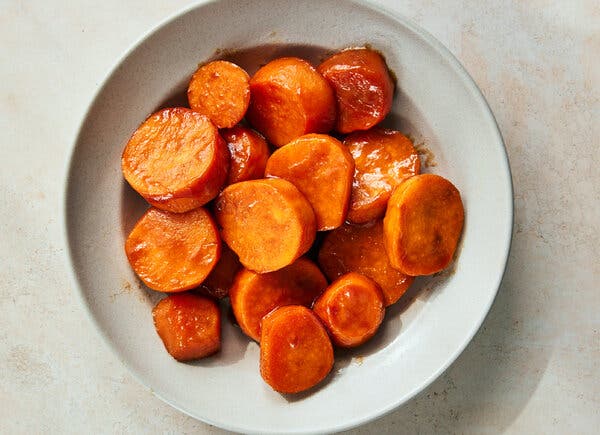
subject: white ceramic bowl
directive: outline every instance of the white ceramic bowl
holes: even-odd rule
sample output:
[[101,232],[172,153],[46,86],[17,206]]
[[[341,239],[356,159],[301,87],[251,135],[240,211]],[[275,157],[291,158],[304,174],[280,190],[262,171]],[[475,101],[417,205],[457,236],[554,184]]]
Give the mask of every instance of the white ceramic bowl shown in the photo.
[[[360,2],[332,0],[283,2],[274,0],[243,1],[227,0],[200,5],[184,12],[152,31],[119,62],[97,94],[82,124],[72,155],[65,193],[66,236],[74,278],[92,320],[115,353],[143,384],[171,405],[200,420],[238,432],[295,433],[342,430],[369,421],[403,404],[438,377],[460,354],[480,326],[493,301],[503,274],[509,249],[512,226],[512,192],[510,172],[502,138],[483,96],[457,60],[427,33],[406,20]],[[387,123],[423,142],[434,153],[437,166],[428,169],[452,180],[460,190],[467,212],[459,257],[451,273],[418,280],[403,301],[388,310],[382,329],[372,341],[354,351],[338,352],[333,372],[323,384],[308,393],[290,397],[273,392],[259,375],[259,346],[244,337],[230,322],[224,321],[223,348],[219,355],[190,364],[178,363],[167,354],[152,325],[151,308],[161,296],[139,284],[122,250],[126,236],[146,205],[124,182],[120,168],[120,154],[130,135],[146,116],[160,107],[182,103],[187,82],[198,63],[219,55],[234,59],[252,73],[262,63],[280,55],[297,55],[317,62],[326,51],[367,44],[383,52],[400,85],[394,100],[393,113]]]

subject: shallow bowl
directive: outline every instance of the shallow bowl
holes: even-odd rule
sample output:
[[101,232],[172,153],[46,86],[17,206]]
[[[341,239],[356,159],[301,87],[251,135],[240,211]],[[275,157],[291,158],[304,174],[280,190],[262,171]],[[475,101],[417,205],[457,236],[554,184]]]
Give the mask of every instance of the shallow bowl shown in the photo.
[[[82,123],[71,158],[65,189],[65,230],[73,278],[93,322],[112,349],[137,378],[156,395],[187,414],[211,424],[239,432],[282,433],[331,432],[359,425],[395,409],[424,389],[454,361],[476,333],[494,300],[507,261],[512,229],[512,190],[509,166],[503,142],[492,113],[474,82],[453,56],[431,36],[407,20],[361,2],[332,0],[318,1],[224,0],[196,6],[183,12],[151,31],[119,61],[96,95]],[[466,212],[465,227],[457,259],[450,269],[436,276],[418,279],[401,301],[388,309],[382,328],[372,341],[353,351],[337,352],[335,367],[325,382],[307,393],[287,397],[273,391],[260,379],[258,363],[259,347],[224,320],[223,349],[218,355],[190,364],[178,363],[166,353],[153,327],[151,309],[161,295],[142,286],[127,263],[123,247],[126,236],[147,205],[123,181],[119,160],[126,141],[143,119],[158,108],[185,104],[185,88],[198,63],[213,58],[231,58],[251,73],[271,58],[286,55],[304,57],[316,64],[329,53],[342,48],[367,44],[383,53],[398,82],[392,113],[384,123],[409,135],[427,151],[425,171],[438,173],[453,181],[462,194]]]

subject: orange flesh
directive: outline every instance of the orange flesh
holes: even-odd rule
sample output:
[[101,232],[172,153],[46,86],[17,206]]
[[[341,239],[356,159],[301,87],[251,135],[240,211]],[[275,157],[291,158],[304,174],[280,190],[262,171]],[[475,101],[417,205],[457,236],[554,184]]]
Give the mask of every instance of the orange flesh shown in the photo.
[[222,238],[239,257],[241,262],[246,268],[261,273],[274,271],[291,264],[309,249],[316,236],[316,225],[315,216],[310,204],[294,185],[284,179],[262,179],[241,182],[231,185],[224,189],[217,199],[215,209],[216,219],[222,229]]
[[187,290],[196,287],[206,278],[220,258],[221,244],[217,229],[209,213],[203,207],[184,213],[171,213],[154,208],[150,208],[137,223],[126,240],[125,251],[132,268],[144,283],[152,289],[165,292],[175,292]]
[[264,318],[261,338],[260,357],[260,368],[263,379],[275,390],[282,393],[296,393],[309,389],[323,380],[331,370],[334,361],[332,344],[325,329],[313,312],[302,306],[285,306],[277,309]]
[[239,325],[245,334],[257,341],[260,340],[261,319],[275,308],[286,305],[302,305],[310,307],[315,299],[320,295],[327,285],[327,281],[317,266],[306,258],[299,258],[293,264],[275,272],[259,274],[246,269],[239,272],[230,291],[230,299],[233,312]]
[[321,134],[308,134],[298,138],[274,152],[269,159],[266,166],[265,175],[269,177],[274,176],[288,180],[300,190],[311,204],[316,216],[318,231],[334,229],[342,224],[346,216],[350,197],[354,167],[354,162],[347,148],[335,138]]
[[227,247],[227,245],[223,244],[221,249],[221,257],[211,272],[201,285],[200,290],[206,294],[215,298],[220,299],[228,296],[230,288],[232,286],[235,275],[241,267],[239,260],[236,254]]
[[412,283],[414,278],[406,275],[393,268],[389,260],[384,246],[382,221],[378,220],[362,226],[345,224],[327,235],[319,252],[318,259],[320,267],[331,281],[349,272],[356,272],[364,275],[375,281],[380,287],[383,293],[386,307],[393,304],[403,295]]
[[395,189],[390,199],[384,220],[384,236],[385,246],[392,266],[402,272],[413,276],[433,274],[442,270],[451,262],[463,228],[464,210],[459,191],[451,182],[440,176],[432,174],[423,174],[408,179]]
[[250,101],[249,75],[242,68],[230,62],[219,60],[200,66],[193,75],[188,88],[188,100],[191,108],[195,111],[205,115],[219,128],[231,128],[244,117]]
[[254,179],[263,178],[266,165],[269,155],[269,149],[265,140],[262,136],[251,129],[240,126],[235,127],[221,131],[221,135],[226,142],[230,153],[231,158],[229,174],[227,184]]
[[354,347],[362,344],[368,340],[375,334],[383,320],[385,312],[384,298],[378,285],[368,277],[352,272],[342,276],[328,287],[322,295],[318,298],[313,307],[314,311],[326,327],[336,345],[344,347]]
[[392,190],[406,178],[418,174],[420,170],[420,159],[410,139],[395,130],[373,129],[366,132],[357,132],[346,137],[344,143],[348,148],[355,162],[355,168],[348,219],[351,223],[365,223],[371,220],[383,217]]
[[341,133],[348,133],[358,130],[367,130],[382,121],[391,109],[394,89],[394,85],[384,60],[378,52],[363,48],[346,50],[333,55],[327,59],[318,67],[318,71],[322,74],[334,89],[336,97],[338,116],[335,129]]
[[156,330],[169,354],[179,361],[187,361],[202,358],[219,351],[221,343],[220,310],[214,301],[201,296],[189,293],[182,293],[168,296],[160,301],[153,309],[153,317]]
[[164,210],[176,212],[184,212],[203,205],[215,197],[227,178],[229,162],[229,153],[216,128],[207,117],[185,108],[173,108],[162,110],[152,115],[138,128],[129,141],[122,155],[122,171],[129,184],[151,204]]
[[[197,68],[187,89],[191,110],[183,107],[163,109],[148,117],[133,134],[122,153],[122,169],[125,179],[152,206],[139,220],[125,242],[125,252],[134,271],[149,288],[171,294],[159,302],[152,311],[155,327],[168,353],[181,362],[210,356],[221,348],[221,312],[214,298],[230,297],[232,312],[243,332],[260,343],[260,373],[267,384],[280,393],[296,393],[312,388],[326,377],[334,365],[333,346],[356,347],[374,337],[385,316],[385,307],[397,302],[418,275],[429,275],[445,269],[452,260],[464,225],[464,208],[457,188],[449,181],[437,175],[420,175],[420,159],[411,141],[397,131],[373,128],[390,113],[395,85],[383,57],[372,49],[347,49],[326,59],[317,70],[300,58],[278,58],[266,64],[251,79],[243,69],[228,61],[214,61]],[[260,133],[238,124],[244,117],[278,149],[270,156],[269,146]],[[333,128],[347,135],[343,143],[325,134]],[[222,235],[209,212],[202,207],[216,197],[213,210]],[[311,257],[318,248],[319,267],[302,255],[308,251]],[[316,231],[333,230],[315,242]]]
[[333,126],[336,117],[334,93],[327,81],[307,62],[301,59],[292,57],[275,59],[259,69],[250,81],[251,100],[247,115],[248,121],[273,144],[278,147],[282,146],[302,135],[309,133],[327,133]]

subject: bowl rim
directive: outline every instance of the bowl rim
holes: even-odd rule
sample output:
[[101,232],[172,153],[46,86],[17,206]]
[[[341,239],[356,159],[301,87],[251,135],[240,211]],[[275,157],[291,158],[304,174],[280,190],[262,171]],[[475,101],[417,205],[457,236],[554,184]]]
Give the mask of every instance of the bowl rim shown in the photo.
[[[337,432],[358,427],[392,412],[412,399],[428,387],[448,369],[463,352],[479,330],[488,314],[496,297],[505,274],[511,249],[514,224],[514,191],[510,164],[504,140],[494,115],[481,90],[465,68],[453,53],[436,38],[411,19],[402,14],[368,0],[344,0],[348,2],[369,9],[379,14],[388,16],[418,36],[438,54],[448,64],[475,99],[492,127],[495,138],[494,145],[499,147],[500,154],[504,157],[501,163],[507,176],[503,188],[509,193],[510,201],[506,204],[508,215],[504,238],[504,253],[502,270],[491,283],[495,288],[485,306],[480,317],[469,333],[446,361],[419,386],[405,395],[383,407],[358,418],[350,416],[347,420],[324,430]],[[209,418],[200,416],[167,398],[160,392],[153,389],[132,367],[128,362],[120,357],[120,353],[111,339],[101,327],[93,313],[75,271],[73,253],[70,243],[68,221],[69,190],[74,164],[74,155],[82,135],[84,127],[95,102],[123,62],[151,35],[197,8],[220,2],[222,0],[200,0],[182,8],[169,15],[144,32],[113,62],[92,94],[80,119],[63,168],[63,183],[60,212],[61,228],[64,249],[62,257],[68,273],[69,281],[88,319],[103,342],[137,381],[166,404],[191,417],[217,427],[232,431],[248,433],[277,433],[271,430],[253,431],[235,424],[214,421]],[[301,434],[323,432],[321,428],[316,430],[290,430],[285,433]]]

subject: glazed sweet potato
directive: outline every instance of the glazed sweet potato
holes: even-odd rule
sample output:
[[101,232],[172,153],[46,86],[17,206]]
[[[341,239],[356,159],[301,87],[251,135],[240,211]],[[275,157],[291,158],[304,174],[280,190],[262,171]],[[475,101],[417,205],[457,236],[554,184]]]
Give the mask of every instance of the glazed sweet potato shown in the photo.
[[210,299],[196,294],[188,293],[172,294],[158,302],[153,310],[153,317],[156,330],[166,349],[174,358],[180,361],[187,361],[202,358],[213,354],[219,350],[221,345],[221,316],[220,311],[216,303]]
[[365,48],[344,50],[328,58],[318,67],[318,71],[322,74],[335,90],[338,116],[335,129],[341,133],[348,133],[359,130],[367,130],[382,121],[391,110],[394,89],[394,85],[383,57],[375,51]]
[[354,167],[354,162],[350,153],[346,147],[336,139],[330,136],[322,134],[308,134],[298,138],[274,152],[268,160],[265,172],[266,177],[277,177],[285,179],[292,183],[301,191],[311,204],[316,216],[318,231],[334,229],[343,223],[347,213],[351,190]]
[[384,221],[384,235],[385,247],[393,267],[406,274],[415,276],[432,274],[443,270],[452,260],[463,228],[464,210],[459,191],[450,181],[438,175],[430,174],[423,174],[407,179],[395,189],[389,201]]
[[378,285],[368,277],[354,272],[351,272],[342,276],[330,285],[320,297],[314,303],[313,310],[326,327],[334,344],[343,347],[356,347],[366,342],[376,333],[383,320],[385,313],[384,297]]
[[264,318],[261,337],[260,356],[260,369],[263,379],[276,391],[283,393],[296,393],[307,390],[322,381],[332,369],[334,360],[332,344],[325,329],[313,312],[305,307],[292,305],[278,308]]
[[354,159],[355,167],[350,205],[348,213],[348,220],[353,223],[364,223],[384,216],[388,201],[393,189],[408,177],[420,173],[420,160],[411,140],[397,131],[376,128],[365,132],[356,132],[346,137],[344,143],[348,148]]
[[327,81],[307,62],[301,59],[293,57],[275,59],[268,63],[257,71],[250,81],[251,101],[247,116],[251,124],[273,144],[278,147],[282,146],[302,135],[309,133],[326,133],[332,129],[336,116],[334,93]]
[[258,342],[260,338],[261,321],[263,317],[277,307],[288,305],[302,305],[310,307],[315,299],[321,294],[327,285],[326,279],[317,266],[306,258],[300,258],[292,264],[275,272],[260,274],[244,269],[237,274],[233,285],[230,291],[231,306],[236,320],[244,333]]
[[133,269],[143,282],[152,289],[164,292],[175,292],[187,290],[198,286],[209,274],[219,259],[221,252],[221,243],[217,229],[210,215],[203,207],[184,213],[171,213],[151,207],[138,221],[126,240],[125,249],[127,257]]
[[242,267],[237,256],[226,244],[222,244],[221,251],[221,255],[219,260],[216,264],[214,268],[201,285],[199,290],[205,294],[217,299],[221,299],[227,297],[230,289],[233,284],[234,278],[236,274]]
[[220,299],[229,298],[230,320],[240,326],[242,332],[260,345],[260,373],[265,382],[276,391],[286,395],[310,390],[325,379],[334,366],[333,345],[352,349],[374,338],[384,319],[386,307],[398,302],[417,276],[439,272],[451,262],[463,229],[464,209],[458,190],[446,178],[420,174],[420,159],[412,142],[400,132],[376,127],[391,111],[395,83],[382,55],[368,48],[352,48],[330,56],[316,69],[304,60],[294,57],[278,58],[261,67],[251,79],[241,67],[222,59],[199,66],[190,80],[187,95],[191,109],[180,107],[163,109],[148,117],[133,134],[124,149],[121,162],[124,179],[153,206],[141,217],[125,241],[125,252],[134,271],[149,288],[169,294],[152,309],[155,328],[168,353],[181,362],[210,356],[221,349]]
[[291,264],[309,249],[316,236],[316,222],[314,213],[310,204],[301,192],[291,183],[282,179],[263,179],[246,181],[230,185],[224,189],[217,199],[215,206],[215,215],[220,227],[222,238],[239,257],[240,261],[246,268],[261,273],[274,271]]
[[380,287],[383,293],[386,307],[393,304],[403,295],[415,279],[404,274],[392,267],[385,251],[383,236],[383,224],[381,219],[361,226],[346,224],[333,231],[326,236],[318,255],[318,260],[322,270],[331,281],[349,272],[356,272],[364,275],[375,281]]
[[230,128],[237,124],[244,116],[249,106],[250,98],[249,76],[246,71],[237,65],[227,61],[217,60],[200,66],[193,75],[188,88],[187,94],[190,107],[195,111],[205,115],[219,128]]
[[212,122],[205,116],[185,108],[169,108],[157,112],[144,121],[131,138],[126,146],[122,156],[122,171],[129,184],[152,205],[164,210],[176,212],[184,212],[201,206],[215,197],[226,180],[229,166],[229,153],[226,145]]
[[242,181],[263,178],[266,165],[269,155],[269,149],[265,140],[260,134],[249,128],[241,126],[236,126],[232,128],[221,130],[221,135],[226,142],[231,156],[229,174],[227,184],[231,184]]

